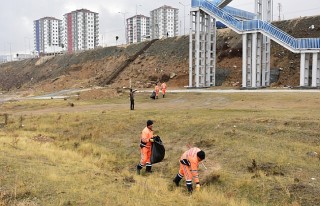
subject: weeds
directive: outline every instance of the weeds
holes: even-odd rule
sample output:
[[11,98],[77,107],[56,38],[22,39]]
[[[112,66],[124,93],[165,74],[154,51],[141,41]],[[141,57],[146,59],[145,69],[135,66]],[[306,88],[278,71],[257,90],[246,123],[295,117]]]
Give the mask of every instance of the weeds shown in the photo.
[[[17,102],[0,105],[10,113],[7,125],[0,129],[0,205],[24,203],[33,205],[211,205],[311,205],[319,199],[320,189],[318,168],[320,162],[318,156],[307,155],[319,151],[318,115],[319,104],[301,105],[295,102],[295,98],[312,98],[312,94],[291,94],[290,98],[283,94],[274,94],[275,98],[270,98],[269,94],[258,94],[232,94],[170,94],[170,98],[160,99],[154,102],[140,94],[136,96],[136,108],[134,112],[129,111],[129,102],[124,96],[104,103],[100,100],[96,102],[79,100],[76,106],[72,108],[57,100],[52,100]],[[197,146],[206,151],[207,157],[205,163],[207,170],[200,166],[200,180],[203,184],[202,191],[188,196],[183,180],[179,188],[172,184],[172,179],[178,171],[179,165],[178,161],[183,151],[187,149],[188,145]],[[153,166],[154,173],[150,175],[144,173],[140,176],[135,176],[135,167],[140,158],[139,145],[140,132],[144,128],[147,119],[154,119],[155,133],[161,136],[166,148],[166,156],[164,161]],[[246,105],[239,104],[241,99],[246,99]],[[215,102],[216,98],[224,101]]]

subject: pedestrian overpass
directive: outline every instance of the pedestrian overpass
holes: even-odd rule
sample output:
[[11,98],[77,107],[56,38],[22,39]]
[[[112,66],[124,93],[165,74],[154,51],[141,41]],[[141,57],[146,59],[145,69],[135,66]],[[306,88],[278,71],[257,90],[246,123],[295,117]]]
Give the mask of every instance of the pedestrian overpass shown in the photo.
[[190,21],[189,60],[189,87],[208,87],[215,86],[216,56],[216,20],[221,22],[237,33],[242,35],[242,88],[258,88],[270,86],[270,44],[272,40],[294,53],[300,53],[300,86],[313,88],[320,87],[320,38],[295,38],[271,24],[273,14],[273,0],[255,0],[255,14],[227,6],[233,0],[191,0]]

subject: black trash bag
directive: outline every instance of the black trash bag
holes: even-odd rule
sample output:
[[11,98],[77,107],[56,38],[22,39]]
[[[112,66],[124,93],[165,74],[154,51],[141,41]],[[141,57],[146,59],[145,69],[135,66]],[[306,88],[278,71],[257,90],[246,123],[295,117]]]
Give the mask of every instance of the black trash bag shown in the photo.
[[160,162],[164,159],[165,153],[165,149],[160,137],[159,136],[155,136],[157,137],[154,137],[154,141],[152,145],[151,162],[151,164],[154,164]]
[[157,92],[153,91],[150,97],[150,98],[155,99],[156,95],[156,93]]

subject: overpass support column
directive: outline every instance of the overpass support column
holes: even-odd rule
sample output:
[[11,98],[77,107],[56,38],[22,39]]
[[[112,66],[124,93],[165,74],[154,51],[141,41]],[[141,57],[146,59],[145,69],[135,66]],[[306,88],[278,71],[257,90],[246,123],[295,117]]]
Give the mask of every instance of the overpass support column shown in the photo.
[[317,54],[317,65],[316,80],[316,86],[319,87],[320,87],[320,56],[318,52]]
[[242,80],[243,78],[242,86],[243,88],[252,87],[253,77],[253,71],[255,68],[253,64],[253,57],[252,55],[254,54],[253,47],[254,47],[253,42],[253,35],[249,33],[245,34],[243,34],[243,62],[242,69],[243,75]]
[[261,86],[270,86],[270,47],[271,43],[270,38],[266,37],[267,36],[262,35],[263,41],[262,46],[263,44],[262,51],[262,74],[261,79],[262,77],[262,82]]
[[248,59],[247,54],[247,34],[243,34],[242,37],[242,49],[243,47],[242,54],[242,87],[245,88],[247,87],[247,63]]
[[[263,35],[260,33],[249,33],[247,34],[243,34],[242,41],[243,39],[243,49],[242,76],[242,87],[245,88],[255,88],[263,86],[262,81],[263,72],[266,70],[262,70],[263,52]],[[265,72],[264,75],[266,75]]]
[[189,40],[189,87],[206,87],[215,86],[215,79],[216,57],[216,20],[209,15],[204,12],[200,10],[191,10],[190,15],[191,24]]
[[199,87],[199,81],[200,83],[199,77],[200,71],[199,73],[200,67],[201,66],[200,63],[201,63],[200,58],[200,24],[200,11],[201,10],[197,11],[195,17],[196,17],[195,28],[195,87]]
[[251,56],[252,66],[252,71],[251,71],[252,73],[251,80],[252,78],[251,85],[252,88],[256,88],[257,86],[257,58],[258,60],[257,55],[257,47],[258,43],[257,38],[257,33],[253,33],[252,36],[252,52]]
[[300,85],[301,87],[305,87],[309,86],[309,70],[310,58],[310,54],[308,53],[301,53],[300,68]]
[[[256,32],[256,33],[247,34],[243,34],[243,53],[242,76],[242,87],[249,87],[256,88],[270,86],[270,50],[271,40],[267,37],[260,33]],[[257,18],[264,21],[271,22],[272,20],[273,6],[273,0],[255,0],[255,13],[257,14]]]
[[[261,85],[262,87],[270,86],[270,52],[271,42],[270,38],[266,37],[267,36],[262,35],[262,66],[261,64],[262,69],[261,80],[262,80]],[[273,0],[261,0],[256,0],[256,8],[259,4],[261,13],[260,15],[257,8],[256,9],[256,11],[261,20],[269,22],[272,22],[273,16]]]
[[320,77],[319,67],[320,67],[319,63],[320,61],[318,53],[313,53],[312,60],[312,82],[311,87],[315,87],[320,86],[320,82],[319,75]]
[[[189,31],[189,87],[190,87],[194,86],[192,85],[193,81],[193,52],[194,48],[193,41],[193,31],[192,26],[190,26]],[[194,12],[190,12],[190,24],[193,25],[194,21],[193,23],[194,16],[193,18]]]

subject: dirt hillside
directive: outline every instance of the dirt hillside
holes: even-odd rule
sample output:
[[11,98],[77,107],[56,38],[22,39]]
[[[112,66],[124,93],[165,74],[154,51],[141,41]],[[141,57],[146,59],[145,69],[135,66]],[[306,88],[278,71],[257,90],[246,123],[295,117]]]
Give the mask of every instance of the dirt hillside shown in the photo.
[[[156,81],[167,81],[169,87],[182,87],[188,85],[188,74],[189,36],[180,36],[182,37],[162,39],[155,42],[142,54],[136,59],[130,63],[110,85],[103,85],[104,80],[117,68],[125,61],[146,45],[146,42],[125,47],[107,47],[70,55],[69,54],[50,57],[44,57],[22,61],[3,64],[0,65],[0,90],[5,91],[27,91],[30,93],[36,93],[51,92],[69,88],[77,88],[97,86],[107,86],[112,89],[129,87],[131,82],[132,86],[136,88],[147,88],[152,86]],[[217,43],[217,85],[239,87],[241,83],[242,47],[241,35],[239,35],[229,29],[219,29]],[[276,81],[272,86],[299,86],[299,75],[300,55],[292,53],[274,42],[272,42],[271,49],[271,69],[280,73]],[[307,17],[284,21],[274,22],[274,25],[288,33],[294,37],[320,37],[320,16]],[[314,25],[314,29],[309,29],[310,25]]]

